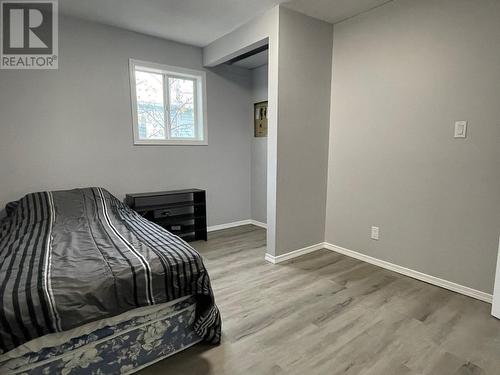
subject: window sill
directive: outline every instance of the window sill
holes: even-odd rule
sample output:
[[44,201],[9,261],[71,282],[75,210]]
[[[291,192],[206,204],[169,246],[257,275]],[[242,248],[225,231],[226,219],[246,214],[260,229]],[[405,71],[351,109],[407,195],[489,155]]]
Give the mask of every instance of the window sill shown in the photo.
[[208,140],[156,140],[152,141],[144,140],[134,140],[134,146],[208,146]]

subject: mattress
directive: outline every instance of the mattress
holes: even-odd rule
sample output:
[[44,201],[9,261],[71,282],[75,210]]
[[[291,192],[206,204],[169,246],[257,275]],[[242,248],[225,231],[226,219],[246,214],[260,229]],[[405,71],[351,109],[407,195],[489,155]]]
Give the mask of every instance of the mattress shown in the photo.
[[201,337],[197,335],[194,329],[196,303],[192,295],[166,303],[132,310],[114,317],[86,324],[64,332],[50,334],[30,341],[0,356],[0,374],[28,373],[33,374],[61,373],[65,375],[92,374],[130,373],[176,353],[201,341]]

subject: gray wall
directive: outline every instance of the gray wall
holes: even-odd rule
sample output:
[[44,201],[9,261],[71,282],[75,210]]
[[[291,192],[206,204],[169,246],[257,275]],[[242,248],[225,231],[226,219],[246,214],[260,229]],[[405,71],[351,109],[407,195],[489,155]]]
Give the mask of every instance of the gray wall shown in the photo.
[[[500,222],[500,2],[484,0],[399,0],[336,25],[334,29],[333,111],[331,128],[326,241],[353,250],[486,292],[492,292]],[[455,120],[469,120],[469,134],[466,140],[452,138]],[[371,225],[380,225],[380,241],[369,240]]]
[[[267,137],[261,137],[259,138],[253,137],[253,128],[252,131],[252,147],[251,186],[251,218],[262,223],[266,223],[267,219],[267,191],[266,187],[267,181]],[[252,70],[252,93],[253,103],[268,101],[268,64]]]
[[292,251],[323,242],[325,233],[325,215],[327,184],[328,156],[328,139],[330,111],[332,45],[332,25],[280,7],[279,26],[278,115],[277,154],[276,232],[276,255],[281,255]]
[[71,19],[62,19],[60,27],[60,58],[58,71],[0,71],[0,206],[33,191],[100,185],[122,198],[125,193],[191,187],[207,188],[209,225],[221,224],[250,218],[250,199],[251,130],[248,125],[252,118],[251,99],[251,74],[245,70],[230,70],[226,68],[207,71],[208,109],[208,146],[133,146],[128,65],[128,59],[132,58],[202,70],[202,49],[166,41],[118,29]]

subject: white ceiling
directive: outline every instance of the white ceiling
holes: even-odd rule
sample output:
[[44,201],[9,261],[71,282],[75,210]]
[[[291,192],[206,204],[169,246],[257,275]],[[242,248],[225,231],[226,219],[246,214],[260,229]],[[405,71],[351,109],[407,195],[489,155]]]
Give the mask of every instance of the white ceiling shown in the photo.
[[310,16],[316,18],[332,23],[336,23],[372,9],[394,0],[293,0],[286,3],[286,7]]
[[66,15],[110,25],[150,35],[198,46],[205,46],[275,6],[287,0],[140,0],[61,0],[59,4],[60,13]]
[[59,2],[60,13],[66,15],[114,26],[146,34],[197,46],[205,46],[268,10],[278,4],[286,2],[287,7],[319,19],[334,23],[363,12],[387,2],[389,0],[293,0],[288,2],[286,0],[134,0],[64,0]]
[[239,61],[233,64],[233,65],[241,67],[248,69],[253,69],[267,64],[268,62],[268,50],[266,50]]

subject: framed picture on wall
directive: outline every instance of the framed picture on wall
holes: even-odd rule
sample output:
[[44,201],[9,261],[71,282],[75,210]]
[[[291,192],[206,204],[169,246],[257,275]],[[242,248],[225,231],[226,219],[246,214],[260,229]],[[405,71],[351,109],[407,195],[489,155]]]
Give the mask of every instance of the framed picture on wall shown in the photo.
[[254,137],[267,137],[268,129],[268,119],[267,115],[268,107],[268,102],[267,101],[254,104]]

